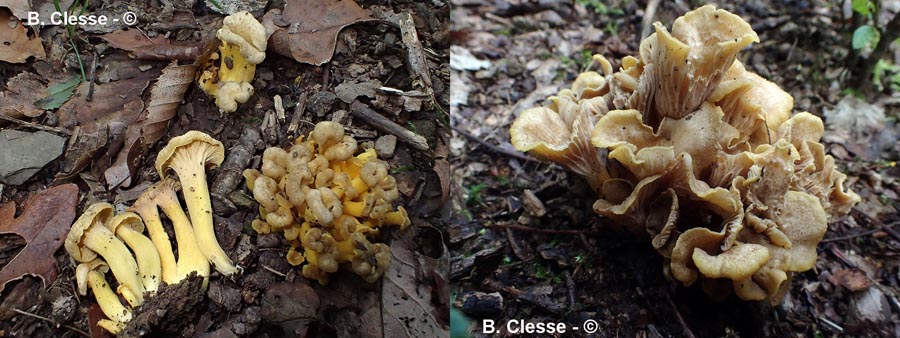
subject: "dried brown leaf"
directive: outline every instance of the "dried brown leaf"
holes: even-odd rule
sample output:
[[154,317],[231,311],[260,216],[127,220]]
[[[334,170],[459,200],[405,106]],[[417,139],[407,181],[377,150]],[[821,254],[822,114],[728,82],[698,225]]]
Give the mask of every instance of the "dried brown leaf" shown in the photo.
[[35,106],[34,102],[46,96],[47,96],[47,88],[38,75],[28,72],[23,72],[8,80],[6,84],[6,90],[0,93],[0,115],[3,115],[14,118],[29,117],[35,117],[43,114],[43,110]]
[[110,189],[120,185],[127,187],[131,184],[130,178],[134,171],[140,156],[154,143],[164,135],[169,121],[175,116],[176,111],[186,92],[192,83],[195,75],[196,67],[192,65],[179,65],[173,60],[163,71],[150,93],[150,98],[147,108],[135,122],[129,125],[125,133],[124,147],[119,151],[115,161],[111,167],[106,170],[104,174],[107,184]]
[[279,54],[293,58],[297,61],[318,66],[330,61],[335,49],[337,36],[341,29],[355,23],[372,20],[371,12],[360,7],[355,1],[341,0],[288,0],[283,12],[276,9],[269,11],[263,18],[263,24],[271,35],[269,39],[269,48]]
[[850,269],[844,269],[836,271],[832,276],[832,282],[840,285],[851,291],[860,291],[869,288],[874,282],[870,279],[869,279],[865,272],[859,269],[854,268]]
[[[437,309],[449,299],[449,294],[442,294],[449,289],[444,286],[446,279],[433,277],[444,275],[449,268],[445,258],[449,256],[442,242],[437,244],[441,246],[443,253],[440,258],[433,258],[412,249],[411,239],[391,242],[392,263],[383,275],[382,296],[382,315],[383,337],[449,337],[449,322],[441,318],[443,309]],[[410,230],[407,235],[413,235]]]
[[120,30],[99,36],[108,42],[110,46],[131,52],[134,58],[148,60],[194,60],[203,52],[201,44],[182,45],[174,44],[167,38],[163,36],[158,36],[151,38],[146,36],[136,29]]
[[[124,69],[120,71],[121,80],[95,86],[92,98],[89,102],[86,97],[88,90],[88,83],[82,83],[72,98],[59,109],[60,125],[70,129],[80,126],[79,135],[70,140],[64,163],[64,173],[57,178],[70,177],[85,168],[98,150],[102,149],[111,140],[107,153],[113,159],[124,142],[126,128],[136,122],[145,106],[141,96],[151,80],[160,74],[155,69],[144,72],[136,71],[136,64],[134,69]],[[107,168],[103,166],[98,173],[103,171]]]
[[0,44],[2,44],[2,48],[0,48],[0,61],[4,61],[12,63],[24,63],[28,58],[33,56],[39,59],[44,59],[46,55],[40,39],[34,33],[33,37],[29,37],[25,27],[19,20],[15,18],[9,10],[5,8],[0,8]]
[[47,189],[33,196],[26,201],[24,209],[19,217],[15,217],[16,207],[15,202],[9,202],[0,208],[0,234],[15,234],[24,238],[26,245],[7,265],[0,270],[0,292],[8,282],[19,279],[26,275],[31,275],[39,277],[46,287],[57,278],[56,260],[53,254],[61,245],[75,217],[75,208],[78,201],[78,187],[74,184],[66,184]]

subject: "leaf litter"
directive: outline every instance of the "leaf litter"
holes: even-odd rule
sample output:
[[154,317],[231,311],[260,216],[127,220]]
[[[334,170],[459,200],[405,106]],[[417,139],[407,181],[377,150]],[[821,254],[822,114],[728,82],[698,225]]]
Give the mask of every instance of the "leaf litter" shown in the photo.
[[0,234],[14,234],[24,238],[26,245],[9,263],[0,270],[0,292],[11,281],[17,280],[27,275],[38,276],[46,286],[52,284],[58,275],[54,254],[60,247],[75,217],[75,208],[78,201],[78,187],[73,184],[65,184],[47,189],[36,194],[26,201],[20,215],[16,217],[16,202],[10,202],[0,207]]
[[30,37],[23,23],[13,16],[11,12],[6,8],[0,8],[0,45],[4,45],[0,50],[0,61],[15,63],[24,63],[31,57],[42,59],[46,57],[41,41],[33,31]]

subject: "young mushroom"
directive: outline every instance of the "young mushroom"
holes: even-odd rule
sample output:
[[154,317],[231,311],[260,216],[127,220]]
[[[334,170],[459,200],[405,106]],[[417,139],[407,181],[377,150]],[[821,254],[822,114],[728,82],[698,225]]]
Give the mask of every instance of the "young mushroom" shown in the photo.
[[256,65],[264,61],[267,42],[265,27],[246,11],[241,11],[228,16],[223,21],[223,26],[217,32],[217,37],[220,41],[219,51],[210,56],[210,61],[219,61],[218,66],[210,64],[204,66],[204,70],[200,75],[198,81],[203,91],[215,98],[216,105],[225,112],[235,112],[239,103],[245,103],[253,92],[253,88],[250,83],[254,79]]
[[152,241],[142,234],[144,230],[144,224],[139,216],[131,211],[113,216],[106,224],[108,228],[126,243],[135,254],[140,277],[143,282],[145,291],[153,293],[158,289],[162,276],[161,269],[160,258]]
[[138,307],[143,301],[144,286],[139,275],[137,263],[126,245],[120,240],[105,225],[109,220],[113,212],[113,206],[108,203],[96,203],[89,206],[75,222],[67,235],[64,245],[68,253],[77,262],[87,262],[95,259],[98,255],[104,258],[119,283],[118,291],[132,307]]
[[235,273],[237,269],[217,241],[213,224],[211,201],[206,178],[206,168],[219,166],[224,159],[224,147],[221,142],[204,133],[197,131],[190,131],[185,134],[174,138],[159,152],[156,162],[156,169],[162,179],[168,177],[170,170],[175,172],[179,178],[193,229],[200,249],[216,270],[226,276]]
[[97,322],[97,325],[113,334],[118,334],[132,318],[132,312],[120,302],[118,297],[113,291],[106,280],[104,275],[109,269],[108,265],[100,257],[80,264],[76,267],[76,281],[80,295],[86,295],[87,287],[90,286],[96,300],[101,309],[108,319],[102,319]]

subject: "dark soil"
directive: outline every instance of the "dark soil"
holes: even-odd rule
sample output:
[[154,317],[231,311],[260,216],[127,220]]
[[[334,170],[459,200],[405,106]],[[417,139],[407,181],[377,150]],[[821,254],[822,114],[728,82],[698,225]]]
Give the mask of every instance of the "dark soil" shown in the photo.
[[[684,287],[665,278],[662,259],[647,242],[615,230],[616,225],[592,212],[593,196],[582,180],[556,166],[522,159],[509,142],[508,128],[521,110],[541,104],[543,99],[572,82],[593,54],[604,54],[616,68],[621,57],[637,53],[646,1],[502,1],[458,0],[451,19],[453,44],[492,64],[479,70],[453,70],[454,88],[463,91],[451,101],[454,133],[451,144],[456,220],[450,229],[452,294],[457,308],[468,314],[474,337],[527,337],[532,335],[508,333],[503,324],[513,319],[580,326],[588,319],[599,321],[599,333],[567,332],[565,337],[725,337],[900,336],[900,303],[898,211],[898,146],[895,138],[877,146],[873,158],[862,155],[867,141],[845,137],[829,128],[824,139],[852,187],[864,200],[846,217],[830,220],[829,230],[819,248],[819,259],[815,269],[794,275],[790,292],[779,305],[742,301],[732,296],[721,302],[710,301],[698,286]],[[752,45],[739,56],[749,69],[776,83],[794,96],[796,112],[805,111],[821,116],[841,100],[850,69],[845,69],[853,25],[844,16],[840,1],[760,1],[741,4],[718,4],[747,20],[760,36],[761,43]],[[885,108],[888,118],[881,124],[882,132],[897,133],[896,93],[889,89],[867,93],[869,101]],[[702,3],[662,1],[654,19],[670,26],[675,18]],[[860,291],[849,291],[833,275],[860,268],[874,285]],[[482,319],[495,320],[498,333],[484,334]],[[532,191],[547,213],[540,217],[527,191]],[[875,322],[863,311],[872,311],[880,318]],[[868,303],[862,299],[872,296],[876,301]]]

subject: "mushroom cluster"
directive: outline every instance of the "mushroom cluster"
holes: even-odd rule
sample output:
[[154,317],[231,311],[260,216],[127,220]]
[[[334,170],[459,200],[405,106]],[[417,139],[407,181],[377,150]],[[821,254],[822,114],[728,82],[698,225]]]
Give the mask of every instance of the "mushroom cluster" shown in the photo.
[[775,84],[746,69],[736,58],[740,49],[760,40],[750,25],[738,16],[707,4],[675,20],[671,32],[657,21],[654,34],[641,41],[638,57],[626,56],[616,73],[606,59],[596,54],[593,59],[601,71],[582,72],[571,86],[549,99],[549,105],[523,111],[510,128],[512,143],[519,150],[557,163],[585,178],[599,197],[593,210],[635,233],[647,237],[654,248],[669,261],[664,270],[686,286],[699,281],[709,296],[720,299],[733,292],[741,299],[780,302],[789,287],[792,273],[812,269],[817,258],[816,247],[825,234],[829,217],[844,216],[860,197],[843,187],[846,176],[836,169],[835,162],[819,141],[824,131],[822,120],[806,111],[792,115],[793,97]]
[[[162,283],[176,284],[193,273],[205,278],[209,276],[211,266],[224,275],[234,274],[237,269],[218,244],[213,227],[210,201],[205,172],[207,167],[218,166],[224,158],[224,147],[220,142],[201,132],[191,131],[183,135],[173,138],[157,157],[156,168],[163,179],[143,193],[126,212],[115,214],[112,204],[102,202],[90,205],[74,223],[65,240],[66,251],[77,262],[76,277],[79,292],[84,296],[89,285],[107,319],[101,320],[98,325],[113,333],[119,333],[131,318],[131,309],[143,304],[145,291],[154,294]],[[160,208],[172,223],[177,243],[177,260],[159,213]],[[110,270],[118,283],[115,292],[103,275]],[[189,213],[182,209],[177,192],[182,189]],[[171,169],[178,176],[179,182],[168,176]],[[121,304],[118,294],[125,299],[129,306]],[[146,227],[149,238],[143,234]]]
[[247,186],[259,204],[260,218],[252,221],[252,226],[260,235],[281,230],[291,245],[286,257],[289,263],[295,266],[303,264],[302,272],[305,277],[316,280],[323,285],[328,283],[330,273],[336,272],[341,266],[357,274],[370,283],[375,282],[383,273],[391,260],[390,248],[384,243],[372,243],[369,239],[379,234],[381,226],[399,226],[403,228],[411,224],[406,211],[401,205],[394,210],[393,204],[399,197],[396,181],[388,172],[388,164],[378,159],[373,148],[356,155],[358,141],[345,133],[342,125],[328,121],[316,124],[307,140],[300,136],[289,149],[270,147],[264,151],[260,170],[248,169],[243,172]]
[[223,26],[217,32],[217,38],[221,41],[217,52],[213,52],[200,64],[203,70],[198,77],[198,82],[202,90],[215,99],[216,105],[225,112],[235,112],[239,103],[245,103],[253,93],[253,88],[250,83],[254,78],[256,66],[265,59],[265,51],[267,47],[267,38],[264,26],[247,11],[241,11],[228,16],[223,21]]

